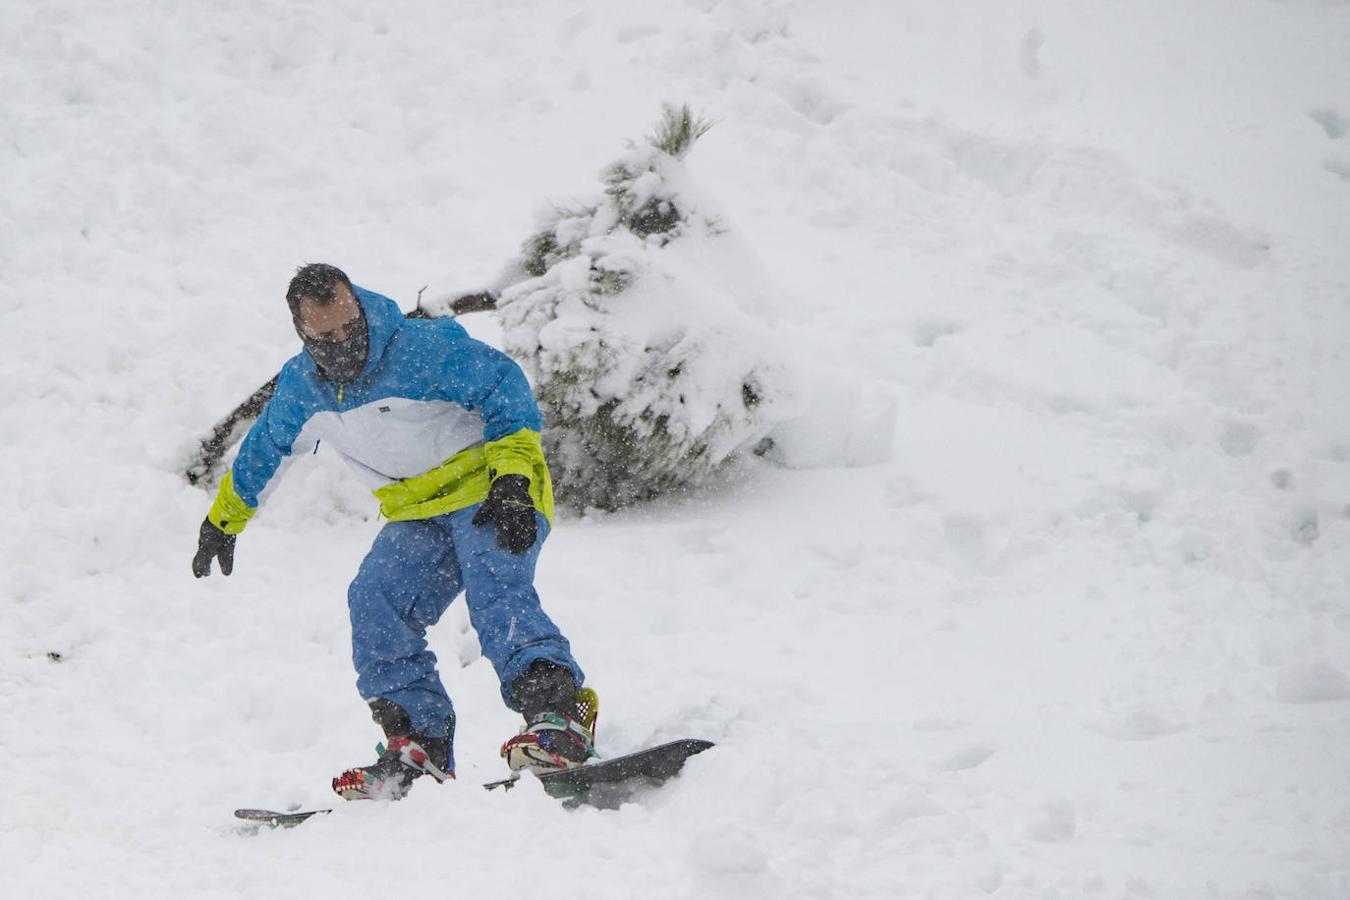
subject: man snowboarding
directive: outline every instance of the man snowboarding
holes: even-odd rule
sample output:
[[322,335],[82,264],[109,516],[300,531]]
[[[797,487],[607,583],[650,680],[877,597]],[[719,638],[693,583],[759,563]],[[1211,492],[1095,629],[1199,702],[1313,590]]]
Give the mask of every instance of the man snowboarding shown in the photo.
[[224,576],[232,572],[235,543],[285,456],[323,444],[337,451],[372,488],[387,521],[347,591],[358,690],[387,738],[376,763],[347,770],[333,780],[333,789],[346,799],[399,799],[423,773],[439,782],[454,776],[454,711],[424,635],[462,591],[483,651],[499,677],[503,701],[526,718],[524,729],[501,747],[512,770],[552,771],[578,766],[595,754],[593,733],[597,702],[563,635],[542,609],[533,582],[536,560],[552,522],[552,487],[540,442],[541,416],[523,372],[508,356],[474,339],[452,319],[407,320],[392,300],[354,285],[343,272],[327,264],[301,266],[285,295],[304,349],[283,366],[274,394],[244,439],[199,532],[193,575],[208,576],[214,559]]

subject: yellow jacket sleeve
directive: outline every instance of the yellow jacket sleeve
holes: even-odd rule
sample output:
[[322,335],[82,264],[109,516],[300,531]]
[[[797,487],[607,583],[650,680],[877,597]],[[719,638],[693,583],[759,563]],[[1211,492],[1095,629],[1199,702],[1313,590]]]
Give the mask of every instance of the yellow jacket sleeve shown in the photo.
[[226,473],[220,484],[216,497],[207,515],[208,520],[224,533],[237,535],[243,531],[248,522],[256,512],[256,508],[250,507],[243,501],[233,487],[233,471]]
[[522,475],[530,480],[530,494],[536,508],[552,523],[554,508],[551,478],[544,456],[539,432],[523,429],[497,440],[468,448],[428,472],[400,480],[376,489],[373,494],[380,501],[382,513],[390,522],[430,518],[483,502],[487,498],[492,480],[507,474]]

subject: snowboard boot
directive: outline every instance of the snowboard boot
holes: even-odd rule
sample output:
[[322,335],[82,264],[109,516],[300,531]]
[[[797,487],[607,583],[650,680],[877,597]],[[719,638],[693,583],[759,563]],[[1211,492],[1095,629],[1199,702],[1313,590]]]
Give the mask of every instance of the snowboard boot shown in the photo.
[[374,799],[388,801],[399,800],[408,792],[413,781],[425,774],[431,776],[438,784],[453,778],[453,718],[449,724],[448,736],[441,738],[429,737],[413,730],[410,721],[402,708],[388,700],[378,699],[371,704],[373,718],[385,729],[387,744],[376,745],[378,760],[371,765],[348,769],[332,780],[332,789],[346,800]]
[[598,716],[598,696],[590,687],[577,690],[573,676],[568,669],[544,660],[538,660],[513,684],[512,697],[525,718],[525,728],[502,745],[501,754],[513,771],[528,770],[539,774],[579,766],[596,755],[594,747],[595,722]]

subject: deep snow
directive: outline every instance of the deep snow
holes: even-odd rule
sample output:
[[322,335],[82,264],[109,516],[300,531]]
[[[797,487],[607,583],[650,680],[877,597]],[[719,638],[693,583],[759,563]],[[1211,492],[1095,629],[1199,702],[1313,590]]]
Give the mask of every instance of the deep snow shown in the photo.
[[[13,514],[0,536],[0,874],[5,897],[501,895],[524,890],[608,897],[1350,897],[1350,416],[1342,393],[1350,378],[1350,5],[1329,0],[952,3],[777,0],[179,4],[53,0],[7,7],[0,19],[0,486]],[[327,259],[411,309],[420,287],[440,295],[488,284],[530,231],[536,206],[590,190],[600,167],[651,129],[663,101],[687,102],[719,123],[688,159],[691,172],[759,256],[791,316],[775,326],[802,357],[900,400],[891,452],[873,466],[739,467],[710,491],[624,513],[562,519],[544,551],[538,585],[602,696],[601,749],[612,754],[685,734],[720,742],[665,791],[619,811],[565,813],[531,786],[502,797],[476,787],[502,771],[495,748],[515,727],[455,605],[433,637],[460,714],[458,784],[421,787],[397,806],[350,806],[293,832],[241,834],[234,806],[328,803],[330,774],[369,755],[377,734],[352,686],[343,589],[378,526],[371,498],[327,455],[300,461],[240,542],[235,576],[194,582],[187,566],[209,497],[176,475],[193,438],[271,374],[298,345],[279,298],[296,264]],[[489,340],[499,332],[481,313],[463,322]]]

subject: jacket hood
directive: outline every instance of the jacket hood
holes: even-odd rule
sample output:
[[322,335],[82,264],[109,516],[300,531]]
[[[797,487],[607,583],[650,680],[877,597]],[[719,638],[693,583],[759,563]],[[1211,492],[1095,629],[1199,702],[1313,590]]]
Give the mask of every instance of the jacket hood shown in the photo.
[[395,334],[405,321],[404,315],[398,305],[391,299],[353,284],[356,299],[363,309],[366,318],[368,331],[368,353],[362,377],[379,364]]

